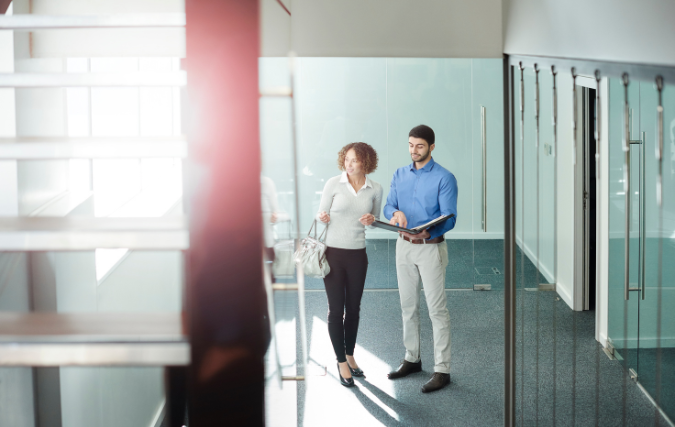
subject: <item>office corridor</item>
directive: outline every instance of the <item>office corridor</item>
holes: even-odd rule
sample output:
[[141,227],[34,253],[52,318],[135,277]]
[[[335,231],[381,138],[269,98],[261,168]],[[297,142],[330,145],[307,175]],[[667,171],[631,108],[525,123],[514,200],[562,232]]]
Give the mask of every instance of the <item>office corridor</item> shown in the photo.
[[[433,373],[432,330],[425,303],[421,303],[422,357],[423,372],[395,381],[389,380],[386,375],[403,357],[399,299],[397,290],[366,290],[362,301],[361,320],[355,356],[366,376],[356,380],[357,386],[351,389],[342,388],[337,378],[335,361],[325,324],[327,308],[325,293],[321,291],[308,291],[306,300],[310,358],[308,379],[297,384],[297,426],[378,426],[498,426],[503,424],[503,293],[498,291],[479,292],[466,290],[446,290],[452,325],[452,386],[431,394],[421,394],[420,387]],[[518,304],[524,306],[525,331],[518,330],[518,418],[522,425],[635,426],[655,425],[655,409],[638,387],[625,374],[618,361],[609,359],[594,338],[594,312],[573,312],[551,292],[520,291]],[[274,408],[281,408],[273,400],[284,399],[268,385],[268,425],[293,425],[286,412],[274,413]],[[296,301],[294,293],[287,293],[277,300],[278,312],[289,309]],[[553,313],[556,313],[556,361],[553,360]],[[537,335],[535,316],[539,297],[539,331]],[[294,386],[285,382],[283,393],[289,393]],[[553,396],[554,362],[557,388]],[[327,366],[327,374],[323,375],[318,365]],[[524,377],[520,368],[524,362],[527,367]],[[622,398],[624,384],[626,388],[625,407]],[[538,361],[538,389],[535,373]],[[525,336],[525,350],[520,339]],[[538,359],[536,349],[537,339],[539,343]],[[291,319],[276,319],[281,323]],[[554,425],[553,405],[556,409]]]

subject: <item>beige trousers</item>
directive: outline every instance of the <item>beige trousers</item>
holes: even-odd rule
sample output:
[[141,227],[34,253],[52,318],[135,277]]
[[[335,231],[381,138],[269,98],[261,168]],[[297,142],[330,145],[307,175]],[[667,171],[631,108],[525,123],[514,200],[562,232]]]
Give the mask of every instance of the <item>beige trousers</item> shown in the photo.
[[448,257],[447,243],[445,241],[437,244],[413,244],[399,237],[396,246],[396,263],[403,322],[403,339],[406,350],[405,359],[410,362],[418,362],[420,358],[420,321],[419,316],[420,294],[420,280],[424,288],[427,305],[433,329],[435,372],[450,373],[451,340],[450,321],[445,290],[445,280]]

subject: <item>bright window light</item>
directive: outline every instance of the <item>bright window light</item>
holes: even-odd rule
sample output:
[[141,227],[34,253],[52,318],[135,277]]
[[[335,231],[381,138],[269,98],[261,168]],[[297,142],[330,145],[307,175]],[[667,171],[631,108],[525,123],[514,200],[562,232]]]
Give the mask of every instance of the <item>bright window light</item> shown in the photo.
[[[159,87],[155,88],[103,88],[97,87],[74,93],[68,97],[73,103],[68,109],[69,121],[73,128],[72,136],[89,135],[96,137],[155,137],[180,135],[180,92],[178,88]],[[182,213],[182,164],[181,159],[95,159],[91,161],[91,177],[94,196],[94,216],[99,217],[159,217],[169,214]],[[92,58],[88,59],[69,59],[68,66],[71,72],[120,73],[163,73],[180,70],[179,58]],[[99,282],[124,259],[129,249],[97,249],[95,253],[97,278]]]

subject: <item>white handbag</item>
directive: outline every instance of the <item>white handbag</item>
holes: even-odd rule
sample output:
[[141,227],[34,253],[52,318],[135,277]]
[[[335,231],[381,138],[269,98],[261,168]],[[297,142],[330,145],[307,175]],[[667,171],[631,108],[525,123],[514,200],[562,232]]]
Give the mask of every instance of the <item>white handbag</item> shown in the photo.
[[[316,221],[315,219],[306,237],[301,241],[300,248],[294,255],[296,262],[302,265],[305,276],[323,278],[330,273],[330,268],[327,262],[325,255],[327,247],[322,239],[326,235],[327,226],[317,239],[316,234]],[[314,236],[310,235],[314,229]]]

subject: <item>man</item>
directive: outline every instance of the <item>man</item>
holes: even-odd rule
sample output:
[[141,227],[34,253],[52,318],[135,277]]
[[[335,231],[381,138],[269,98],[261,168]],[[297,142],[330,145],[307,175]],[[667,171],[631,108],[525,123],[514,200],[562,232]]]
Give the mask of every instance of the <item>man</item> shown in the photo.
[[426,223],[442,215],[454,214],[455,216],[416,235],[400,231],[396,246],[396,263],[403,321],[403,339],[406,350],[405,357],[400,366],[388,375],[389,379],[400,378],[421,370],[420,349],[420,322],[419,318],[420,278],[423,286],[433,329],[434,353],[435,364],[433,377],[421,387],[424,393],[439,390],[450,383],[450,322],[445,291],[445,273],[448,262],[447,246],[443,234],[455,227],[457,211],[457,183],[453,174],[434,161],[431,154],[435,147],[435,135],[432,129],[425,125],[419,125],[409,132],[409,150],[413,163],[398,169],[394,174],[384,213],[391,223],[406,228],[412,228]]

